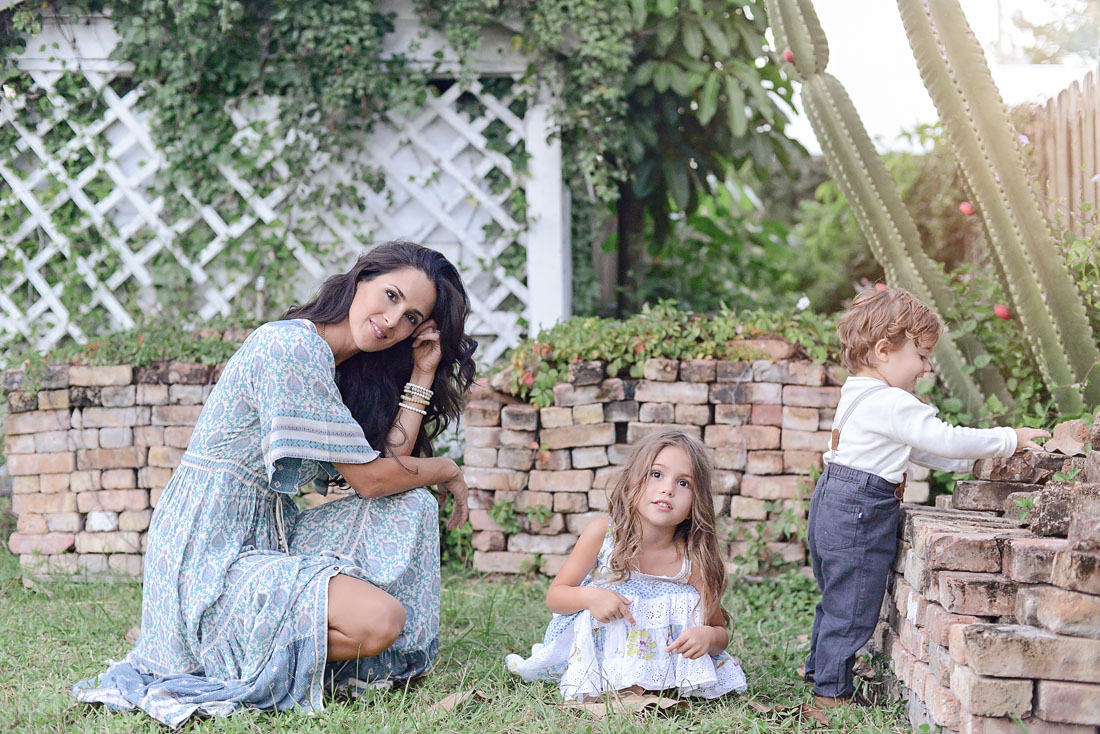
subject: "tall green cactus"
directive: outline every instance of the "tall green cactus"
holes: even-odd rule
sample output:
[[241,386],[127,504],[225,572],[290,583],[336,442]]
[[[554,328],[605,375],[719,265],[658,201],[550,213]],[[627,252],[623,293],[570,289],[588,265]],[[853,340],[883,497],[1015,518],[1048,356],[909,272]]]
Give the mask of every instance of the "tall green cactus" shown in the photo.
[[1027,339],[1033,357],[1061,412],[1076,412],[1100,404],[1100,353],[1079,293],[1055,244],[1055,238],[1042,210],[1004,104],[993,81],[982,50],[972,32],[957,0],[896,0],[925,85],[933,99],[953,150],[966,178],[998,262],[998,269]]
[[[777,47],[792,51],[787,66],[802,83],[802,100],[831,172],[850,205],[878,262],[883,266],[888,283],[905,288],[940,313],[954,311],[954,297],[939,266],[922,249],[917,228],[883,162],[872,143],[852,103],[841,84],[824,70],[828,60],[828,45],[810,0],[765,0]],[[984,409],[985,395],[995,395],[1006,405],[1012,400],[1000,374],[991,364],[975,372],[979,382],[975,382],[968,367],[984,351],[974,334],[966,334],[956,340],[944,333],[932,354],[938,371],[950,393],[963,401],[968,411],[978,414]]]

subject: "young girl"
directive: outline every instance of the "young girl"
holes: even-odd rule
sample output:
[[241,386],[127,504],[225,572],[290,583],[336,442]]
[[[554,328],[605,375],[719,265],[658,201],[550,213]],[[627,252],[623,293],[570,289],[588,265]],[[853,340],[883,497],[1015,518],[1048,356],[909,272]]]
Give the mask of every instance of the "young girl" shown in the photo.
[[652,435],[638,443],[610,497],[610,518],[591,521],[547,592],[547,605],[554,614],[541,644],[536,644],[529,659],[510,654],[505,661],[509,670],[527,680],[557,680],[566,700],[584,700],[611,691],[679,689],[680,695],[712,698],[747,688],[740,664],[726,653],[728,615],[720,604],[727,577],[715,534],[710,462],[700,441],[675,430]]

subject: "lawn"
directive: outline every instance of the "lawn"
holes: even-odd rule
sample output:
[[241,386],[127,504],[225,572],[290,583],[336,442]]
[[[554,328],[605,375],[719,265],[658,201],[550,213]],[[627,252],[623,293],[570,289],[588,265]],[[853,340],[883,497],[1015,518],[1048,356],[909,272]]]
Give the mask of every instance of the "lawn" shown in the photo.
[[[549,684],[524,684],[506,672],[501,661],[508,651],[529,652],[529,646],[540,639],[548,616],[542,601],[547,584],[544,579],[478,577],[459,571],[448,571],[443,584],[440,656],[433,671],[418,685],[356,700],[331,701],[322,715],[274,714],[245,711],[229,718],[191,721],[184,731],[255,732],[409,731],[512,732],[793,732],[797,731],[908,732],[899,704],[843,713],[828,729],[781,711],[761,712],[756,708],[798,705],[812,697],[795,672],[804,657],[816,594],[811,582],[796,573],[772,582],[735,582],[724,600],[735,621],[730,651],[742,661],[750,687],[747,694],[713,702],[695,702],[661,713],[624,714],[598,719],[585,712],[561,706],[557,688]],[[119,659],[129,648],[124,635],[140,620],[140,585],[52,582],[23,587],[17,560],[5,548],[0,551],[0,689],[0,718],[11,731],[159,732],[166,730],[142,714],[109,712],[101,708],[74,704],[67,694],[73,681],[101,672],[108,658]],[[485,694],[448,712],[431,707],[450,693],[477,690]],[[5,537],[11,524],[0,522],[0,537]]]

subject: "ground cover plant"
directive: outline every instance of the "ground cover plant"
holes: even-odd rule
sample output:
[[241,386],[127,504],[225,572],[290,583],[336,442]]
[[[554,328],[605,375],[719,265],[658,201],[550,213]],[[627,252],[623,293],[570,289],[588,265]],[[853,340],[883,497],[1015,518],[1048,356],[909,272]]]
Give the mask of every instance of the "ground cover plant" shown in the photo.
[[[441,612],[441,650],[436,669],[420,683],[405,690],[371,694],[359,701],[332,701],[321,716],[244,712],[227,719],[192,721],[183,731],[254,732],[408,731],[553,732],[709,732],[713,731],[764,732],[834,731],[873,733],[907,731],[898,703],[836,716],[828,728],[781,711],[763,712],[757,709],[793,706],[810,701],[811,693],[795,672],[805,655],[817,592],[809,578],[793,572],[771,581],[734,580],[724,602],[736,621],[729,650],[741,660],[751,687],[747,694],[714,702],[697,702],[660,714],[616,715],[603,719],[561,705],[555,685],[523,683],[505,671],[502,658],[509,651],[526,652],[541,636],[548,617],[543,601],[548,580],[538,578],[482,577],[452,567],[444,572]],[[120,714],[76,704],[67,696],[72,682],[103,670],[106,658],[119,659],[131,647],[124,637],[140,617],[141,588],[133,583],[34,582],[29,588],[23,585],[17,559],[3,549],[0,554],[0,649],[7,663],[0,671],[0,706],[6,726],[14,731],[163,732],[163,728],[144,715]],[[451,693],[477,690],[487,697],[459,706],[449,713],[432,707]],[[0,537],[14,524],[5,504],[0,511],[5,518]]]

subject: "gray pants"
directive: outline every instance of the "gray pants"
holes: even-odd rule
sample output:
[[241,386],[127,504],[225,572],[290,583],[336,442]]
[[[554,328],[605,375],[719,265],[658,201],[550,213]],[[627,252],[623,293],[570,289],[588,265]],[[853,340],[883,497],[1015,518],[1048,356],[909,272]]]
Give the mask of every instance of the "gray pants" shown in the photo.
[[870,638],[876,625],[896,548],[899,504],[893,493],[897,485],[873,474],[836,464],[828,464],[818,482],[811,501],[808,524],[808,541],[814,576],[822,593],[822,600],[817,604],[806,671],[815,675],[814,693],[821,696],[846,697],[853,693],[852,670],[855,654]]

